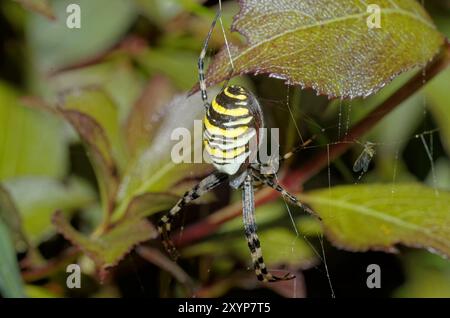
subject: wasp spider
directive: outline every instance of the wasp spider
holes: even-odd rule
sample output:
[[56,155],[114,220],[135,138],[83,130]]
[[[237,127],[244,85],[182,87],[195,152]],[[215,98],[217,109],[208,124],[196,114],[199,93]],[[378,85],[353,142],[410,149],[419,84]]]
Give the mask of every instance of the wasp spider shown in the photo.
[[[270,273],[265,265],[257,232],[255,217],[254,191],[253,186],[257,183],[269,186],[279,192],[289,202],[312,214],[312,211],[274,181],[274,175],[265,175],[261,173],[262,164],[251,162],[250,158],[255,155],[249,145],[256,138],[256,145],[260,143],[261,128],[264,127],[262,110],[256,97],[249,91],[243,87],[237,86],[226,86],[209,104],[207,95],[204,71],[204,59],[211,35],[221,11],[219,9],[212,24],[203,46],[198,63],[198,70],[201,95],[205,108],[203,141],[206,151],[209,155],[216,171],[202,180],[199,184],[185,194],[167,214],[161,218],[158,224],[158,229],[163,239],[163,244],[172,257],[176,258],[176,250],[170,238],[171,223],[182,207],[228,180],[231,187],[237,189],[242,189],[243,215],[244,231],[250,251],[254,269],[259,280],[266,282],[291,279],[296,276],[288,274],[282,277],[278,277]],[[298,148],[279,159],[281,161],[288,158],[294,152],[302,148]]]

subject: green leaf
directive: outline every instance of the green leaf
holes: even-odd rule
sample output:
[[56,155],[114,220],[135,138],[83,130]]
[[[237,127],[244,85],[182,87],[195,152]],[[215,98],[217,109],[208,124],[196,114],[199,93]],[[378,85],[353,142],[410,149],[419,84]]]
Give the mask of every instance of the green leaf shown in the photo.
[[406,282],[394,292],[394,297],[417,298],[450,298],[450,262],[438,256],[422,251],[415,251],[413,252],[409,252],[403,259],[406,275]]
[[448,1],[440,1],[433,3],[433,4],[430,8],[429,6],[430,13],[432,16],[439,30],[445,35],[446,35],[448,39],[450,36],[450,21],[448,17]]
[[[108,161],[113,160],[118,163],[119,168],[124,167],[126,162],[126,154],[124,148],[124,142],[121,135],[119,122],[118,109],[116,105],[108,95],[99,89],[85,89],[80,92],[76,92],[66,95],[63,107],[64,110],[75,111],[90,118],[98,124],[103,132],[106,139],[104,141],[105,145],[100,148],[103,156],[107,159],[108,155],[107,144],[111,147],[111,151],[114,158],[109,158]],[[79,135],[83,137],[83,133]]]
[[15,245],[20,244],[27,244],[27,239],[22,230],[22,222],[20,214],[7,190],[0,184],[0,219],[9,229]]
[[309,216],[303,216],[298,218],[296,224],[298,231],[303,234],[301,235],[308,236],[317,236],[323,234],[323,230],[322,225],[319,220],[315,217],[314,217],[307,215]]
[[103,89],[106,94],[112,99],[117,106],[119,121],[123,122],[127,117],[131,107],[140,95],[144,85],[144,81],[143,76],[134,69],[131,61],[126,55],[117,52],[113,52],[105,58],[104,62],[91,65],[86,67],[73,69],[56,74],[50,78],[50,82],[45,82],[54,90],[56,94],[61,94],[88,87],[94,87]]
[[[376,143],[375,148],[376,153],[373,159],[377,170],[379,182],[388,182],[392,180],[394,168],[396,170],[396,182],[405,182],[414,181],[415,179],[409,172],[403,161],[399,160],[399,154],[402,154],[409,141],[413,138],[415,132],[423,118],[424,107],[423,102],[423,95],[416,94],[398,106],[387,116],[382,119],[372,131],[366,140]],[[362,146],[354,147],[355,151],[355,160],[360,154],[363,148]]]
[[[124,35],[136,16],[135,8],[132,1],[112,0],[60,0],[52,2],[56,20],[51,22],[37,15],[30,15],[27,27],[27,33],[29,37],[32,53],[40,72],[46,72],[88,59],[110,48]],[[70,4],[79,4],[81,11],[81,29],[71,29],[67,27],[66,22],[70,14],[65,11]]]
[[75,230],[65,218],[62,213],[58,212],[54,214],[52,221],[57,229],[66,239],[70,241],[92,259],[93,259],[98,267],[103,271],[115,265],[136,245],[140,243],[157,237],[157,231],[149,222],[144,219],[130,218],[122,222],[110,230],[105,234],[99,237],[88,237]]
[[[314,253],[303,238],[296,236],[294,230],[290,228],[273,227],[271,229],[260,231],[259,235],[264,255],[266,255],[266,261],[268,265],[285,264],[289,266],[299,266],[308,267],[316,261],[316,257]],[[242,237],[237,241],[233,241],[232,243],[239,253],[241,257],[249,260],[249,250],[246,240]]]
[[[188,98],[183,95],[176,97],[160,111],[155,113],[152,117],[152,123],[159,122],[159,127],[149,147],[137,158],[129,163],[129,167],[122,179],[118,194],[118,201],[120,204],[113,216],[114,221],[122,217],[129,203],[133,197],[150,192],[160,193],[169,191],[171,187],[188,176],[191,178],[203,175],[207,172],[211,171],[211,165],[198,163],[193,165],[194,156],[191,153],[196,152],[202,156],[202,143],[193,143],[192,140],[201,140],[202,129],[201,128],[201,119],[204,112],[198,93]],[[187,152],[182,155],[183,159],[189,160],[189,163],[179,163],[172,161],[171,154],[174,145],[181,141],[172,139],[171,137],[175,129],[185,129],[189,130],[191,139],[187,140],[192,147],[191,152]],[[195,119],[199,120],[197,123],[197,129],[193,129]]]
[[[241,0],[241,12],[235,18],[232,28],[247,37],[247,45],[240,47],[231,46],[234,69],[233,75],[244,74],[269,74],[273,77],[283,79],[288,83],[312,88],[319,93],[334,97],[352,98],[370,95],[377,91],[398,74],[414,67],[423,66],[438,53],[444,41],[443,35],[439,33],[425,10],[414,0],[378,0],[369,2],[381,8],[381,28],[368,28],[367,21],[371,14],[367,9],[366,2],[358,0],[343,0],[333,1],[323,0],[311,1],[285,0],[281,2],[268,0],[257,1]],[[229,75],[230,65],[227,51],[223,48],[207,71],[208,84],[216,84],[226,79]]]
[[422,247],[433,250],[445,255],[450,255],[450,192],[438,191],[416,183],[379,184],[341,186],[309,192],[304,198],[322,218],[325,229],[325,234],[334,245],[352,251],[380,250],[395,251],[395,244],[401,244],[413,247]]
[[193,80],[197,78],[197,63],[198,55],[190,52],[164,49],[151,49],[145,50],[136,57],[137,62],[148,72],[152,74],[163,74],[170,78],[179,89],[185,90],[192,87]]
[[148,148],[154,135],[161,123],[159,120],[154,121],[154,116],[159,112],[161,112],[163,107],[169,103],[174,95],[175,91],[167,78],[162,76],[154,76],[149,82],[140,97],[134,105],[129,114],[126,123],[125,131],[128,149],[133,157],[139,155],[146,148]]
[[444,157],[440,157],[442,158],[437,159],[434,165],[434,170],[431,168],[425,180],[426,184],[432,187],[445,190],[450,191],[450,161]]
[[63,115],[77,131],[85,145],[96,175],[100,191],[101,200],[105,217],[112,210],[118,185],[118,169],[112,153],[110,143],[106,136],[104,129],[91,117],[80,112],[72,110],[67,110],[61,109]]
[[61,210],[65,212],[70,212],[86,206],[95,200],[95,193],[87,183],[79,179],[73,178],[64,183],[50,178],[32,178],[30,177],[11,180],[4,183],[5,188],[9,191],[22,217],[23,227],[24,231],[31,242],[39,242],[54,233],[50,220],[53,213],[57,210]]
[[450,78],[450,68],[448,68],[442,72],[425,87],[425,92],[430,109],[432,114],[438,125],[440,129],[441,139],[444,146],[448,154],[450,154],[450,109],[448,101],[448,97]]
[[26,285],[25,288],[26,295],[31,298],[47,298],[45,299],[52,298],[58,298],[63,296],[61,295],[60,295],[44,287],[33,285]]
[[0,291],[3,297],[14,298],[21,298],[25,297],[22,280],[20,274],[19,267],[17,262],[16,255],[11,237],[10,232],[7,226],[0,217],[0,252],[1,256],[0,271]]
[[160,27],[164,27],[168,22],[182,12],[183,8],[186,12],[190,13],[207,16],[212,19],[215,16],[197,0],[167,0],[163,1],[155,0],[134,0],[139,7],[142,13],[152,22],[156,24]]
[[388,145],[382,145],[381,149],[380,149],[383,154],[394,153],[401,153],[409,140],[415,131],[420,122],[423,117],[423,96],[417,94],[396,107],[390,114],[381,120],[372,133],[376,136],[375,142],[385,143]]
[[131,61],[127,60],[128,61],[123,61],[113,66],[114,70],[104,85],[105,92],[114,100],[118,108],[118,114],[120,123],[123,123],[126,119],[133,105],[139,97],[145,86],[145,77],[137,71],[133,66]]
[[[296,214],[295,208],[291,207],[287,209],[285,203],[280,200],[278,202],[258,207],[256,211],[256,218],[259,229],[258,233],[265,258],[268,265],[286,264],[287,265],[308,267],[317,261],[316,256],[304,238],[296,236],[295,230],[289,221],[285,227],[275,226],[272,223],[278,219],[289,220],[289,213]],[[229,242],[230,248],[238,253],[243,260],[249,260],[249,251],[247,243],[242,234],[236,239]],[[242,233],[242,219],[238,218],[223,227],[218,233],[226,232],[235,229]]]
[[[284,203],[280,202],[272,203],[257,208],[256,213],[256,218],[259,230],[258,233],[266,263],[273,266],[283,264],[295,266],[308,267],[317,261],[314,252],[302,237],[297,237],[295,231],[290,223],[285,227],[275,226],[272,224],[280,219],[289,219],[288,212]],[[228,222],[221,227],[216,238],[188,247],[183,250],[183,256],[189,257],[201,254],[220,254],[227,253],[236,255],[245,262],[250,262],[250,254],[247,243],[243,234],[242,218],[238,218]],[[225,239],[227,244],[222,244]]]
[[124,219],[133,218],[135,217],[140,218],[144,218],[156,212],[162,211],[169,208],[173,206],[180,197],[175,195],[170,194],[158,193],[146,193],[141,195],[134,197],[128,206],[125,215]]
[[177,15],[182,11],[181,3],[177,0],[168,0],[164,1],[152,0],[134,0],[142,13],[153,22],[162,27],[169,21]]
[[55,18],[52,8],[49,3],[48,0],[14,0],[19,3],[25,8],[43,15],[49,19],[54,20]]
[[40,111],[22,106],[19,102],[18,97],[18,93],[2,82],[0,80],[0,125],[2,132],[0,135],[0,181],[18,176],[31,175],[58,177],[62,177],[66,174],[68,157],[67,140],[62,123],[56,117]]
[[[293,230],[280,227],[273,227],[273,228],[259,231],[259,236],[266,264],[270,266],[277,266],[281,264],[296,267],[308,268],[317,262],[316,256],[307,243],[301,238],[296,236]],[[182,257],[191,257],[201,255],[215,255],[215,256],[231,254],[236,256],[245,263],[249,263],[251,259],[247,243],[243,235],[239,235],[238,237],[226,238],[227,244],[223,245],[223,237],[196,244],[185,248],[182,253]]]

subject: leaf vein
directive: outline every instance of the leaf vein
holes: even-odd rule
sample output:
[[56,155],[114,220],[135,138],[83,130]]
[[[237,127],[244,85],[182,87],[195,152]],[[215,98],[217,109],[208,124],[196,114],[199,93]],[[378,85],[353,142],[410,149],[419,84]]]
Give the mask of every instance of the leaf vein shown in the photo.
[[[252,51],[256,48],[266,43],[268,43],[286,35],[311,28],[317,27],[347,20],[356,19],[369,15],[366,11],[362,13],[360,13],[337,18],[324,21],[319,21],[316,23],[301,26],[275,35],[269,38],[254,45],[250,46],[241,53],[234,57],[233,61],[239,59],[243,56]],[[428,21],[427,21],[418,15],[402,9],[395,9],[391,8],[389,9],[382,9],[381,12],[387,14],[399,14],[408,16],[413,19],[417,20],[429,27],[433,29],[436,29],[434,25]]]

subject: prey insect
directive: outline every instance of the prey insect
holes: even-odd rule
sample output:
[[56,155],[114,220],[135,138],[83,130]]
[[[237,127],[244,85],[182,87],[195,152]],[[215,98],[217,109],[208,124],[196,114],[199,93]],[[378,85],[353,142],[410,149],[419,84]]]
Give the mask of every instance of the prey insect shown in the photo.
[[[185,205],[227,181],[231,187],[242,191],[243,217],[244,232],[249,248],[254,269],[259,281],[270,282],[295,278],[289,273],[281,277],[276,276],[269,272],[264,260],[261,246],[258,236],[255,215],[254,188],[255,184],[263,184],[281,193],[286,201],[303,209],[309,213],[314,214],[312,210],[298,200],[275,181],[275,174],[268,175],[261,172],[263,165],[257,160],[251,160],[258,156],[264,126],[263,113],[257,98],[248,90],[244,87],[226,84],[222,91],[209,102],[206,87],[204,68],[204,62],[209,40],[217,21],[221,14],[220,8],[213,21],[203,46],[198,62],[198,71],[200,91],[205,110],[203,121],[203,144],[216,170],[183,196],[169,212],[161,218],[158,224],[158,229],[166,249],[174,259],[178,256],[174,245],[170,238],[172,223],[175,217]],[[277,160],[281,162],[304,147],[300,146]],[[252,144],[257,146],[251,148]]]
[[359,156],[355,162],[353,166],[353,171],[355,172],[359,172],[362,170],[364,174],[368,171],[369,165],[371,161],[375,154],[375,144],[371,142],[366,142],[363,146],[364,148],[362,152]]

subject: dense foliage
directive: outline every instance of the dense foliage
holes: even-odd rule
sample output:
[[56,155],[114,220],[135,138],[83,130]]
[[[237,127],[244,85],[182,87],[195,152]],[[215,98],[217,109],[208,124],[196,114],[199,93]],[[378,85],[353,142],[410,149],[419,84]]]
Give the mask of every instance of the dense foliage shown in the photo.
[[[450,223],[450,108],[449,104],[450,50],[445,36],[450,35],[450,2],[405,0],[371,1],[381,7],[381,28],[367,29],[368,13],[363,1],[323,1],[280,0],[274,1],[223,1],[223,19],[230,50],[224,49],[224,35],[218,25],[209,44],[208,57],[211,62],[207,74],[210,96],[217,92],[225,78],[250,88],[260,99],[268,127],[279,127],[283,152],[313,136],[313,142],[282,166],[278,174],[279,181],[314,209],[321,220],[286,205],[272,189],[262,189],[256,194],[258,228],[269,268],[296,273],[296,280],[273,284],[259,284],[254,276],[242,228],[240,194],[224,186],[184,209],[173,237],[181,251],[181,259],[175,264],[165,253],[153,224],[180,196],[213,169],[209,164],[173,163],[171,132],[182,126],[193,132],[193,141],[202,137],[194,128],[194,119],[201,119],[204,111],[197,88],[197,58],[218,6],[215,1],[177,0],[9,0],[0,2],[0,216],[0,294],[5,297],[55,297],[186,296],[211,297],[252,293],[298,297],[332,295],[330,281],[336,296],[450,297]],[[373,143],[374,153],[367,171],[355,172],[351,168],[364,150],[366,140]],[[382,289],[367,289],[368,264],[379,264],[382,271]],[[66,284],[68,264],[81,265],[81,289],[71,289]],[[81,29],[67,27],[67,6],[76,2],[81,9]]]

